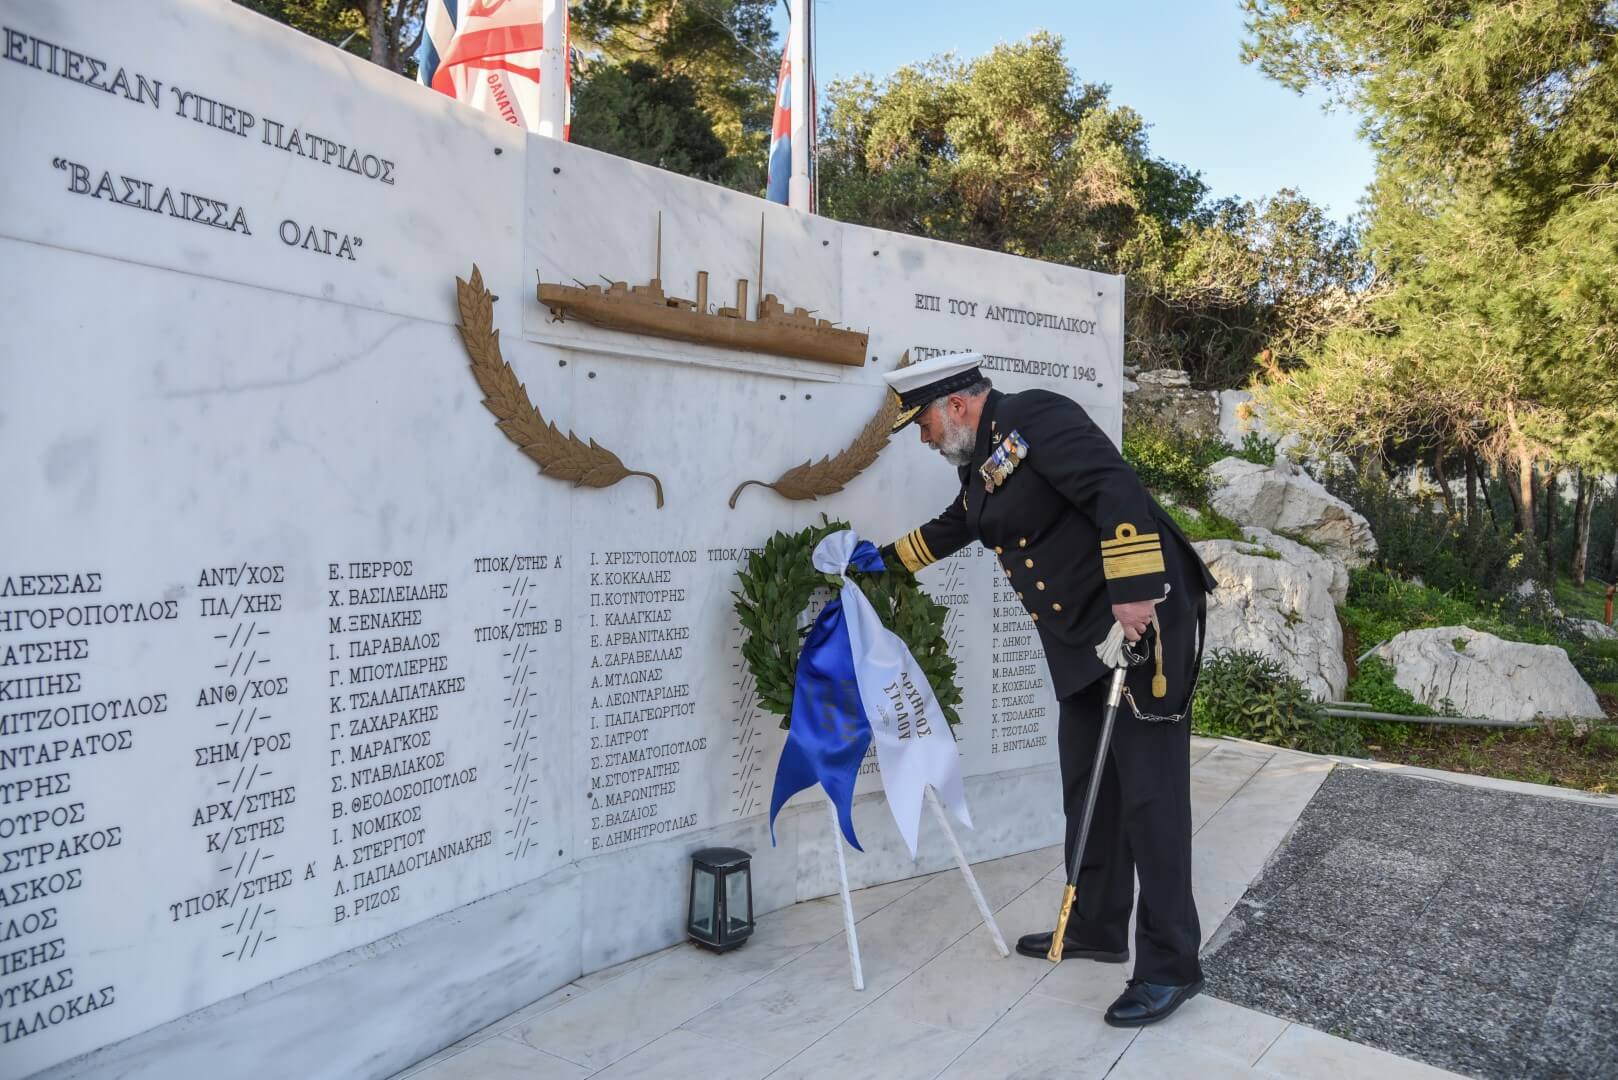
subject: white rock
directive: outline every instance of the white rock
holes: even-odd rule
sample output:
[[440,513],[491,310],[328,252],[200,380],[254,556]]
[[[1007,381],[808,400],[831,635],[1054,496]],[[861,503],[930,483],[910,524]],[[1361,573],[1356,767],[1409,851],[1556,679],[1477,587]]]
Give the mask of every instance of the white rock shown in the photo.
[[1346,572],[1341,566],[1292,541],[1255,529],[1259,541],[1206,540],[1193,545],[1221,585],[1209,596],[1207,648],[1249,649],[1276,659],[1318,698],[1340,699],[1347,682],[1347,669],[1342,653],[1342,630],[1335,611],[1334,596],[1347,589]]
[[1319,573],[1328,578],[1330,595],[1336,604],[1344,604],[1349,584],[1349,571],[1343,561],[1330,552],[1319,552],[1308,546],[1260,527],[1244,526],[1241,533],[1251,542],[1278,553],[1287,562],[1308,568],[1311,573]]
[[1137,381],[1142,384],[1164,387],[1189,387],[1190,381],[1188,373],[1177,369],[1159,369],[1151,371],[1141,372],[1136,377]]
[[1232,457],[1215,462],[1208,471],[1215,485],[1210,500],[1215,509],[1242,525],[1296,533],[1325,548],[1349,567],[1363,564],[1376,550],[1376,542],[1365,518],[1300,469],[1279,459],[1275,466],[1265,466]]
[[1250,391],[1225,389],[1217,392],[1219,416],[1218,423],[1220,435],[1229,445],[1240,448],[1247,434],[1252,433],[1277,444],[1277,457],[1285,456],[1299,441],[1297,436],[1274,431],[1268,426],[1263,409],[1254,402]]
[[1592,689],[1584,682],[1562,648],[1508,641],[1461,625],[1403,632],[1372,652],[1393,666],[1396,684],[1427,705],[1438,709],[1447,698],[1459,714],[1511,721],[1530,721],[1538,717],[1554,719],[1601,719],[1604,714]]
[[1567,624],[1587,640],[1593,641],[1608,640],[1618,640],[1618,628],[1610,626],[1596,620],[1576,618],[1566,620]]

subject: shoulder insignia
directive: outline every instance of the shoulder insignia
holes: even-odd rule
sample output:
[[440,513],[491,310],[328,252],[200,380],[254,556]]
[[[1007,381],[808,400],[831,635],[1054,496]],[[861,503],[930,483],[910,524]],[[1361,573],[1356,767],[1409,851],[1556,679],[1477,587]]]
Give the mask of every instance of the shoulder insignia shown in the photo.
[[1112,579],[1152,574],[1161,574],[1165,572],[1159,533],[1139,534],[1132,523],[1125,522],[1118,525],[1113,539],[1102,541],[1100,545],[1105,579]]

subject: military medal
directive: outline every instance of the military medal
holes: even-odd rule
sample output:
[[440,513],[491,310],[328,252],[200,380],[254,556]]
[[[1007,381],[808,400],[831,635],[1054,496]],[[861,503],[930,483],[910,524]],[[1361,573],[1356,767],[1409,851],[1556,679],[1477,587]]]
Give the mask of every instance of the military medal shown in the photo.
[[1004,438],[980,468],[979,472],[985,483],[985,490],[990,493],[1003,484],[1015,470],[1021,461],[1028,456],[1029,449],[1025,440],[1014,430]]

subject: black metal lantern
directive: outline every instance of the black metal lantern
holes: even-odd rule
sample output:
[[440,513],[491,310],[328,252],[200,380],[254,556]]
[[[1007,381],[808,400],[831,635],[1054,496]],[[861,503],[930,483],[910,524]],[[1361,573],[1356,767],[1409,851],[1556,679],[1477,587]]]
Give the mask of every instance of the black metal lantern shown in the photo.
[[688,935],[697,943],[718,952],[727,951],[744,943],[754,930],[749,853],[733,848],[711,848],[696,852],[692,857]]

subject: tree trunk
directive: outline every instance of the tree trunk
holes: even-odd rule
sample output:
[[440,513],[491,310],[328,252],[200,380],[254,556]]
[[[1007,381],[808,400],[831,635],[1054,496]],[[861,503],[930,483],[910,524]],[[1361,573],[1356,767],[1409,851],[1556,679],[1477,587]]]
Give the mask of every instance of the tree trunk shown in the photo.
[[1478,471],[1474,453],[1470,447],[1465,447],[1463,451],[1465,470],[1466,496],[1466,520],[1469,525],[1475,524],[1477,520],[1477,501]]
[[1614,529],[1607,572],[1610,584],[1618,581],[1618,517],[1615,517]]
[[1454,500],[1443,465],[1444,448],[1441,444],[1434,452],[1433,459],[1433,467],[1434,477],[1449,516],[1453,518],[1456,514],[1456,508]]
[[1556,518],[1558,470],[1548,465],[1546,470],[1545,491],[1545,517],[1546,525],[1544,541],[1544,554],[1547,582],[1554,583],[1556,575]]
[[1521,535],[1523,515],[1520,488],[1517,479],[1513,476],[1509,462],[1500,467],[1500,478],[1505,489],[1512,507],[1512,533]]
[[392,71],[390,40],[387,31],[386,8],[386,0],[365,0],[365,7],[370,46],[370,57],[373,63]]
[[1582,467],[1576,472],[1577,494],[1574,515],[1574,544],[1570,572],[1573,585],[1582,588],[1586,581],[1588,561],[1589,537],[1591,512],[1594,499],[1594,481],[1586,481]]
[[1526,448],[1520,448],[1517,455],[1518,476],[1517,481],[1517,497],[1514,501],[1517,506],[1519,518],[1519,529],[1530,543],[1537,535],[1537,519],[1534,496],[1535,488],[1534,463]]

